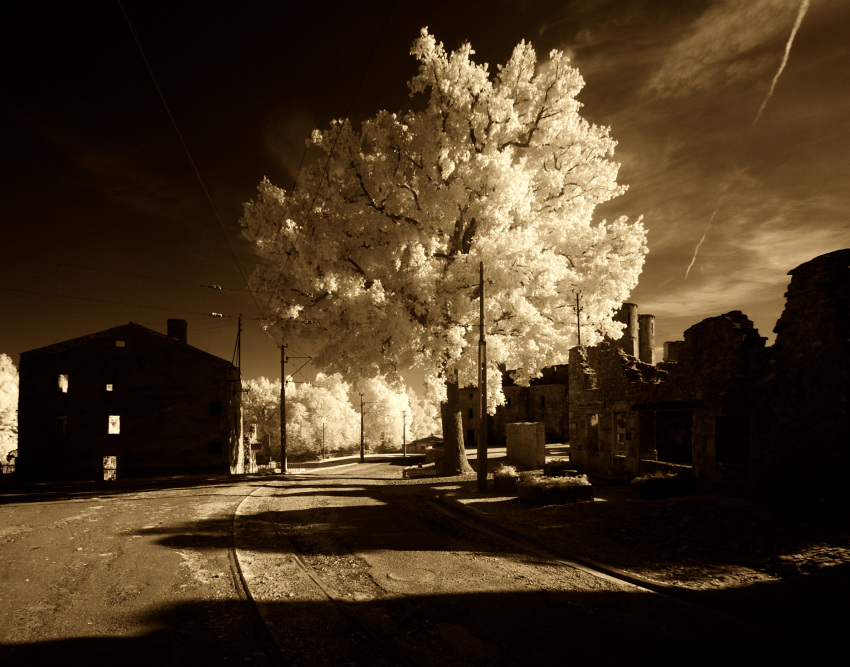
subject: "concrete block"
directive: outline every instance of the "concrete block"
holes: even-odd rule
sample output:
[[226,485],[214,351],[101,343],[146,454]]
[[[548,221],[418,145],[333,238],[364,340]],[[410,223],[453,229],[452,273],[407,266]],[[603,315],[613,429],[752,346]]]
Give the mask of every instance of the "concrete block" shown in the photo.
[[537,468],[545,464],[545,425],[541,422],[525,422],[521,423],[506,424],[507,450],[505,455],[517,465],[527,468]]

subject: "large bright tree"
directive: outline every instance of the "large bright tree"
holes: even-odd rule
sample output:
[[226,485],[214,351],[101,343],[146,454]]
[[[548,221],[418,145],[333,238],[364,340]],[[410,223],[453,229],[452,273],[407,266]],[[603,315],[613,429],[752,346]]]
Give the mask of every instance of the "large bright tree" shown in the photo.
[[521,41],[506,64],[491,75],[486,64],[475,64],[469,43],[449,54],[424,28],[410,51],[419,62],[419,71],[409,84],[411,95],[424,100],[419,109],[402,113],[379,112],[356,129],[348,119],[333,121],[327,130],[312,133],[313,154],[290,192],[261,181],[257,200],[245,204],[242,226],[266,262],[255,272],[253,288],[270,299],[265,325],[286,335],[306,335],[328,341],[321,358],[330,367],[354,375],[389,374],[411,368],[424,369],[442,408],[446,474],[471,471],[464,454],[458,387],[476,380],[479,262],[485,264],[490,406],[502,400],[498,363],[508,366],[522,385],[547,366],[566,362],[569,347],[576,344],[575,293],[581,293],[581,342],[593,345],[604,334],[620,336],[611,316],[636,285],[646,252],[645,231],[640,223],[594,221],[595,207],[625,191],[616,181],[619,165],[611,160],[615,146],[608,129],[582,119],[577,95],[585,83],[564,54],[555,50],[540,64],[531,45]]

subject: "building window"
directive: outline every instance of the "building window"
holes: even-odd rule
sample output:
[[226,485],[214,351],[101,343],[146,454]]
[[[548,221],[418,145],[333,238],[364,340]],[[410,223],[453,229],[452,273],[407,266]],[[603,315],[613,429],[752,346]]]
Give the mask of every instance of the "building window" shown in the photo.
[[223,451],[223,445],[222,441],[209,441],[208,444],[208,451],[209,455],[218,456],[222,455]]
[[115,342],[115,346],[119,348],[124,348],[125,346],[125,341],[123,340],[116,340]]
[[208,405],[208,414],[212,416],[222,415],[222,401],[211,401]]
[[474,419],[474,410],[473,408],[469,408],[468,411],[468,418],[470,419]]
[[109,383],[107,383],[106,386],[106,391],[108,392],[112,392],[113,390],[113,384]]
[[543,409],[544,409],[546,404],[545,395],[541,395],[540,400],[540,408]]
[[510,409],[511,407],[511,397],[506,397],[506,404],[505,402],[506,408]]
[[120,415],[110,415],[108,418],[108,434],[120,434]]
[[58,388],[61,393],[68,393],[69,378],[67,374],[58,374]]
[[55,423],[55,431],[57,435],[65,435],[67,432],[67,416],[57,416]]

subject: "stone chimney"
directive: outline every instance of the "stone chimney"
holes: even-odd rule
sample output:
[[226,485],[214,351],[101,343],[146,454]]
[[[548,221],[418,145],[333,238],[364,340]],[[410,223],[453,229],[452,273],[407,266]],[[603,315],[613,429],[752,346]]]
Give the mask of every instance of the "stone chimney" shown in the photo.
[[188,324],[186,320],[182,319],[167,319],[167,335],[185,344],[187,343],[187,332]]
[[638,317],[638,308],[637,304],[629,303],[624,303],[615,315],[613,319],[626,325],[623,331],[622,338],[613,342],[628,354],[637,357],[639,353],[639,349],[638,340],[639,336]]
[[639,357],[640,361],[648,364],[654,365],[655,361],[654,355],[655,337],[655,316],[648,314],[640,314],[638,318],[639,332]]

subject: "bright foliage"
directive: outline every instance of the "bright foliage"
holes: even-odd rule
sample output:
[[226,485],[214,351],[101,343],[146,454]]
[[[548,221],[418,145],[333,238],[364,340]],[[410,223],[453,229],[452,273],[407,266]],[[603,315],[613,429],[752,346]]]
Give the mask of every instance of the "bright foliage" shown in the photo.
[[17,448],[17,415],[19,386],[18,371],[12,360],[8,355],[0,353],[0,462],[5,463],[7,454]]
[[615,144],[607,128],[591,125],[579,115],[580,104],[575,98],[585,83],[564,54],[556,50],[540,65],[531,45],[521,41],[507,63],[491,76],[486,65],[475,64],[469,43],[449,55],[424,28],[411,50],[421,67],[409,85],[412,95],[425,96],[425,108],[400,114],[381,111],[356,130],[348,120],[334,121],[326,131],[314,130],[310,144],[319,152],[306,165],[295,188],[289,193],[263,180],[257,199],[244,205],[243,231],[267,262],[254,274],[254,287],[262,296],[272,294],[265,325],[292,335],[322,335],[328,342],[322,356],[327,365],[347,374],[394,374],[398,369],[421,368],[428,372],[435,397],[445,401],[446,382],[475,383],[477,366],[479,261],[485,263],[490,405],[503,402],[498,364],[505,364],[523,385],[547,366],[563,363],[576,339],[575,292],[582,292],[582,343],[593,344],[606,334],[619,337],[619,327],[610,318],[636,285],[646,252],[645,231],[640,223],[593,221],[595,207],[625,191],[616,181],[618,165],[611,161]]

